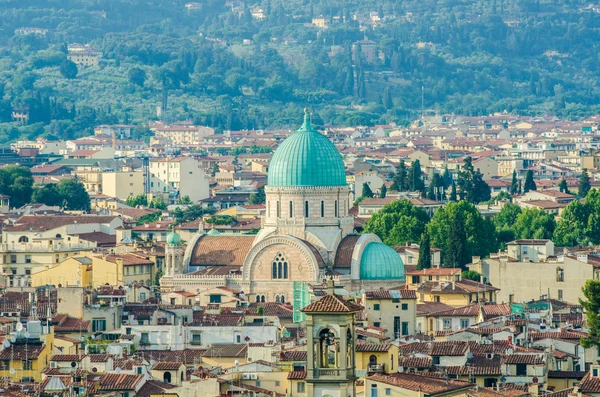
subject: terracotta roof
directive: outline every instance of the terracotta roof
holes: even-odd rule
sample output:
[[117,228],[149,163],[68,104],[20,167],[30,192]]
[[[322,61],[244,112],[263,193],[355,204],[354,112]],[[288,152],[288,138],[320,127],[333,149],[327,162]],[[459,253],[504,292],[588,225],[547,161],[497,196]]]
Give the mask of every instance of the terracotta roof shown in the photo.
[[[378,300],[387,299],[391,299],[393,298],[389,290],[377,290],[373,291],[367,291],[365,294],[367,299],[380,299]],[[398,291],[401,299],[417,299],[416,290],[398,289],[393,291]]]
[[[426,268],[428,269],[406,271],[405,274],[408,275],[416,275],[414,276],[423,275],[427,276],[431,275],[436,276],[436,275],[443,276],[449,276],[456,275],[461,273],[461,268]],[[403,248],[402,246],[397,248]]]
[[233,265],[242,266],[246,257],[253,245],[255,236],[242,235],[240,236],[210,236],[204,235],[198,240],[192,251],[192,256],[190,264],[193,266],[213,266],[217,265],[222,266]]
[[202,363],[202,358],[206,351],[205,349],[202,350],[198,349],[189,350],[172,351],[168,350],[136,350],[136,356],[143,358],[147,361],[153,360],[167,362],[182,362],[186,365],[198,365]]
[[360,342],[356,344],[356,352],[387,352],[391,347],[391,345],[386,343],[378,344],[380,343],[360,343]]
[[350,268],[351,266],[352,254],[358,240],[361,236],[359,235],[348,235],[341,240],[336,251],[334,263],[334,268]]
[[61,362],[78,362],[84,359],[85,358],[85,354],[81,355],[75,354],[54,354],[50,359],[50,361]]
[[182,362],[156,362],[152,368],[152,370],[176,370],[180,369],[180,367],[184,365]]
[[548,373],[548,377],[551,378],[566,378],[579,379],[583,379],[587,373],[586,371],[555,371],[549,370]]
[[510,304],[493,304],[489,305],[483,305],[481,308],[485,319],[489,319],[494,317],[498,317],[508,315],[512,313]]
[[50,230],[68,225],[77,224],[108,224],[119,217],[113,216],[106,216],[84,215],[73,216],[69,215],[45,216],[25,215],[17,220],[14,226],[6,226],[2,229],[7,232],[24,231],[45,231]]
[[418,302],[417,305],[417,315],[422,314],[429,314],[436,313],[452,309],[452,306],[439,302]]
[[[68,316],[63,321],[62,317],[58,322],[58,326],[57,324],[54,328],[54,332],[87,332],[90,328],[91,321],[84,321],[80,319]],[[56,323],[57,316],[55,316],[52,322]]]
[[241,266],[235,265],[231,265],[227,266],[213,266],[203,269],[201,269],[189,274],[197,275],[212,276],[227,276],[233,273],[237,273],[241,272]]
[[282,356],[281,361],[292,361],[305,362],[307,359],[307,351],[293,350],[291,351],[285,351]]
[[287,379],[290,380],[302,380],[306,378],[307,371],[291,371],[288,375]]
[[177,386],[159,381],[155,380],[147,380],[144,384],[135,394],[136,397],[149,397],[152,395],[160,395],[169,394],[168,390],[175,388]]
[[446,372],[451,375],[502,375],[501,366],[449,366],[445,368]]
[[362,311],[363,307],[353,303],[347,301],[342,297],[338,295],[332,294],[328,294],[321,298],[317,301],[310,304],[300,311],[307,313],[318,312],[346,312],[348,313]]
[[543,359],[540,355],[535,354],[511,354],[506,357],[505,362],[507,364],[520,364],[537,365],[545,363]]
[[113,255],[109,255],[104,258],[107,262],[116,263],[118,258],[123,261],[123,265],[151,265],[155,264],[144,256],[132,253],[123,253],[125,254]]
[[433,362],[431,357],[399,357],[398,362],[398,367],[413,368],[419,368],[417,369],[430,368]]
[[591,377],[589,371],[577,386],[582,393],[588,393],[586,394],[595,393],[600,393],[600,378]]
[[40,343],[38,344],[32,344],[27,343],[23,344],[11,344],[11,346],[0,351],[0,360],[12,360],[33,359],[38,358],[41,353],[44,349],[45,345]]
[[98,388],[103,391],[124,390],[134,390],[137,384],[144,379],[144,375],[111,374],[105,374],[100,376]]
[[108,362],[108,361],[112,356],[108,354],[89,354],[88,357],[90,358],[90,362],[103,363]]
[[398,373],[390,375],[378,374],[370,376],[367,379],[373,382],[379,382],[410,390],[428,395],[433,395],[437,394],[465,388],[471,388],[476,386],[469,382],[445,379],[406,373]]
[[205,352],[204,357],[210,358],[214,358],[227,357],[227,358],[234,357],[247,357],[247,344],[216,344],[210,346],[209,349]]
[[432,316],[441,316],[450,317],[454,316],[465,317],[475,317],[479,315],[480,305],[476,304],[469,305],[444,311],[434,313]]

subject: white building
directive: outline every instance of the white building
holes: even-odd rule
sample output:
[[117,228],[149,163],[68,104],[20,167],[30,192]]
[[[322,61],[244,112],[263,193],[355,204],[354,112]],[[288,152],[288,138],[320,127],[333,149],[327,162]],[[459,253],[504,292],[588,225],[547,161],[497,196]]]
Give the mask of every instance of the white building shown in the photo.
[[150,191],[154,197],[155,195],[168,196],[169,202],[176,202],[180,197],[189,196],[193,203],[209,197],[209,175],[206,175],[200,164],[196,159],[189,157],[164,157],[154,159],[150,161]]

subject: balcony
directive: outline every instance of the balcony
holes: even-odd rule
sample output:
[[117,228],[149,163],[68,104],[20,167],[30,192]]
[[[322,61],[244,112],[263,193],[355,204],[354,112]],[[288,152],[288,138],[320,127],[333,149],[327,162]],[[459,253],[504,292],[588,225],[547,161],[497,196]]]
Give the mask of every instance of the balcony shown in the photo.
[[315,375],[320,378],[325,377],[338,377],[342,376],[343,370],[338,368],[315,368]]
[[368,373],[371,374],[377,373],[381,373],[385,372],[385,364],[369,364],[368,369]]

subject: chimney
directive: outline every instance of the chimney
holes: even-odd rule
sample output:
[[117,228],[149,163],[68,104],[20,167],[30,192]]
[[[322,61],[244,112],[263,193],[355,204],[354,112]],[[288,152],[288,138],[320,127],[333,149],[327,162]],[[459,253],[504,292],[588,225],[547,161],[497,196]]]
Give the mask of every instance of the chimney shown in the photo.
[[455,290],[455,282],[453,279],[452,284],[452,290]]
[[327,291],[328,295],[334,295],[335,291],[335,286],[333,278],[329,278],[327,281]]

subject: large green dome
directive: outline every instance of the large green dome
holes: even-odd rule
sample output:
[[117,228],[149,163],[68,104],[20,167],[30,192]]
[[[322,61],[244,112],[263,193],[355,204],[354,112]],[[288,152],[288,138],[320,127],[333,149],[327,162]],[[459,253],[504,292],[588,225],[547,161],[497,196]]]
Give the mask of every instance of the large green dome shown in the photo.
[[382,243],[376,242],[370,242],[364,249],[361,257],[360,268],[360,276],[361,280],[384,280],[391,279],[396,280],[405,278],[404,264],[396,251],[390,247]]
[[310,124],[308,114],[305,112],[305,121],[301,128],[283,141],[273,155],[269,166],[268,177],[268,186],[279,187],[308,186],[346,186],[346,180],[345,167],[341,156],[334,144],[326,137],[313,129]]

